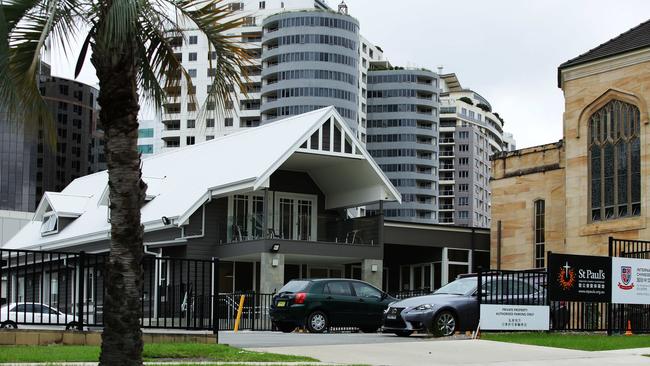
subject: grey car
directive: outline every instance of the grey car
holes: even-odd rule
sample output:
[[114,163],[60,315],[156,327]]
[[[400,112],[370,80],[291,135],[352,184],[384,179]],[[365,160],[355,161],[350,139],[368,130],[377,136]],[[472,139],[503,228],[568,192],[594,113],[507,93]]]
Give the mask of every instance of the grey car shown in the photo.
[[[451,336],[457,331],[476,330],[479,320],[479,304],[477,296],[478,277],[472,276],[458,279],[442,287],[430,295],[410,298],[391,303],[384,313],[382,330],[386,333],[393,333],[399,336],[408,336],[417,331],[423,331],[438,336]],[[484,297],[491,296],[497,297],[505,302],[539,304],[545,303],[546,291],[544,287],[528,280],[495,277],[491,279],[484,280]],[[562,328],[568,318],[566,306],[560,303],[551,305],[551,327]]]

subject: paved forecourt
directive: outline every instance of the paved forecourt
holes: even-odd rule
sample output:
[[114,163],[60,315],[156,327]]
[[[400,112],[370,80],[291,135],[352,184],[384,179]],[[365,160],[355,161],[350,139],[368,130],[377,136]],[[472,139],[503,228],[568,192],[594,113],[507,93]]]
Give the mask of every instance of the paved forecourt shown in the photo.
[[[478,340],[450,340],[440,341],[435,339],[409,338],[405,341],[395,338],[374,337],[375,342],[369,343],[319,345],[299,345],[279,347],[259,347],[250,349],[268,352],[308,356],[327,362],[333,363],[402,366],[421,365],[453,365],[544,366],[563,366],[650,365],[650,358],[641,355],[650,353],[650,348],[645,349],[598,352],[590,352],[488,341]],[[394,342],[385,341],[387,338]]]

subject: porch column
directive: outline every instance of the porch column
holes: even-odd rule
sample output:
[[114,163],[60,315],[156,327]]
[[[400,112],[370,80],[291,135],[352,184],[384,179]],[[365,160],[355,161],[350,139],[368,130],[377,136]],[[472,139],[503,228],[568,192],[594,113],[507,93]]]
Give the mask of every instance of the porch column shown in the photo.
[[383,269],[383,260],[373,259],[364,259],[362,262],[362,280],[371,284],[380,289],[382,289]]
[[284,254],[261,252],[260,275],[260,293],[271,293],[278,292],[284,285],[284,267],[285,259]]

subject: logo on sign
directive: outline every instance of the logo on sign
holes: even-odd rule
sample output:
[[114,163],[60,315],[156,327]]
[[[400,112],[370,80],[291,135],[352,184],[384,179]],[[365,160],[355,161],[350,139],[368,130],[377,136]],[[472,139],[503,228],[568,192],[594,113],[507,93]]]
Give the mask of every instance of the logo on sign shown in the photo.
[[576,280],[575,270],[568,265],[568,261],[564,266],[561,267],[557,280],[562,290],[567,291],[571,290],[575,284]]
[[630,290],[634,288],[634,284],[632,281],[632,267],[630,266],[621,266],[621,282],[618,283],[618,287],[621,289],[626,290]]

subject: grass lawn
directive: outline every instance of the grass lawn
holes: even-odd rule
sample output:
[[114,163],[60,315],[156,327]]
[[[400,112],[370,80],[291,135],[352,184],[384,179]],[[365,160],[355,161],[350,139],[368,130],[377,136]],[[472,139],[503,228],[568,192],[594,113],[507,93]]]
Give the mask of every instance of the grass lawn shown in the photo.
[[641,348],[650,347],[650,336],[646,335],[623,336],[617,335],[609,337],[605,335],[595,334],[563,333],[482,333],[481,339],[488,340],[532,345],[590,351],[602,351],[622,349]]
[[[170,343],[163,343],[159,344],[145,344],[143,356],[146,361],[172,361],[176,360],[203,361],[246,362],[317,362],[318,360],[307,357],[254,352],[218,344]],[[97,362],[99,357],[100,348],[96,346],[72,346],[53,345],[49,346],[0,346],[0,362]]]

